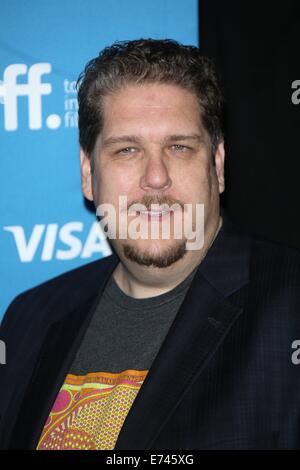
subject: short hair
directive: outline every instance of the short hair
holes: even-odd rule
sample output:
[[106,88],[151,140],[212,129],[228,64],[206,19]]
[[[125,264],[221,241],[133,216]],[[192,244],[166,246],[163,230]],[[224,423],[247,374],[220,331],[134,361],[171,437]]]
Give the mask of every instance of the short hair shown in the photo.
[[103,127],[103,117],[102,98],[119,90],[129,84],[159,83],[177,85],[195,94],[200,107],[202,122],[210,137],[212,154],[214,155],[218,145],[224,139],[224,102],[220,84],[215,67],[211,59],[203,56],[197,46],[183,45],[174,40],[139,39],[130,41],[119,41],[101,51],[97,57],[89,61],[77,81],[79,112],[78,120],[80,145],[87,155],[91,156],[95,146],[96,140]]

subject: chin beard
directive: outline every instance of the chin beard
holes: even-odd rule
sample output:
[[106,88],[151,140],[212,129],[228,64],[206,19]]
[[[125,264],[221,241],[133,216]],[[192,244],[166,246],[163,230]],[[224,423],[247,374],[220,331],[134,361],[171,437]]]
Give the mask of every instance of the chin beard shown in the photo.
[[174,247],[170,247],[164,250],[160,253],[143,252],[135,247],[127,244],[123,246],[123,252],[125,257],[129,260],[143,266],[151,266],[159,268],[165,268],[171,265],[182,258],[186,253],[186,242],[187,241],[183,240]]

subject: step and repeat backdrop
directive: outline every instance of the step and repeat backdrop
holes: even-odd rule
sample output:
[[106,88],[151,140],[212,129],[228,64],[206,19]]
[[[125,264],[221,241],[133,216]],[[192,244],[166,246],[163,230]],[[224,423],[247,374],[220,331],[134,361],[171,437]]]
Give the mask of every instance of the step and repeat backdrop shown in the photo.
[[8,305],[17,294],[59,274],[110,254],[110,249],[100,229],[93,211],[87,207],[81,192],[80,182],[77,113],[76,81],[87,61],[96,56],[101,49],[115,41],[142,38],[173,38],[185,44],[198,44],[198,13],[197,0],[154,0],[150,2],[138,0],[1,0],[0,35],[0,134],[1,196],[0,200],[1,230],[0,245],[1,255],[0,276],[1,280],[0,321]]

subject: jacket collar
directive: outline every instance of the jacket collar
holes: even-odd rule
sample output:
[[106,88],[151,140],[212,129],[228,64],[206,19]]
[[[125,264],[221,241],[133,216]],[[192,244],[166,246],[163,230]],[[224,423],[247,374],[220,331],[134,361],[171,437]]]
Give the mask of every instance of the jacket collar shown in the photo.
[[221,294],[225,297],[229,296],[249,281],[249,269],[250,247],[251,240],[248,235],[234,225],[225,211],[221,208],[222,225],[217,236],[214,241],[206,256],[200,264],[198,269],[208,282]]

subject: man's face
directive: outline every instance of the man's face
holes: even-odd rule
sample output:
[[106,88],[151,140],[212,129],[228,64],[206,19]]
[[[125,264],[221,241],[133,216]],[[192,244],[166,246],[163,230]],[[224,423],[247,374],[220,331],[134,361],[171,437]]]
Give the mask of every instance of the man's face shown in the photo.
[[[127,230],[125,240],[119,237],[122,222],[117,220],[116,239],[110,240],[120,257],[148,266],[167,267],[186,255],[185,244],[187,236],[175,237],[176,229],[182,222],[177,212],[160,211],[164,204],[171,206],[176,203],[183,216],[183,205],[189,204],[193,206],[194,223],[196,204],[204,204],[204,226],[205,230],[219,218],[219,193],[224,190],[224,150],[222,142],[213,157],[209,137],[202,124],[196,95],[175,85],[153,83],[155,84],[129,85],[103,99],[104,126],[97,140],[93,154],[94,168],[93,174],[91,170],[90,159],[81,151],[82,186],[85,197],[94,201],[96,207],[104,203],[114,205],[117,214],[126,215],[128,228],[133,221],[134,227],[138,227],[137,223],[152,225],[156,224],[159,230],[159,237],[131,238]],[[145,205],[146,210],[129,216],[128,211],[134,202]],[[119,196],[126,196],[128,203],[119,205]],[[162,235],[169,230],[169,236],[163,240]],[[155,210],[150,212],[151,204],[156,204]]]

